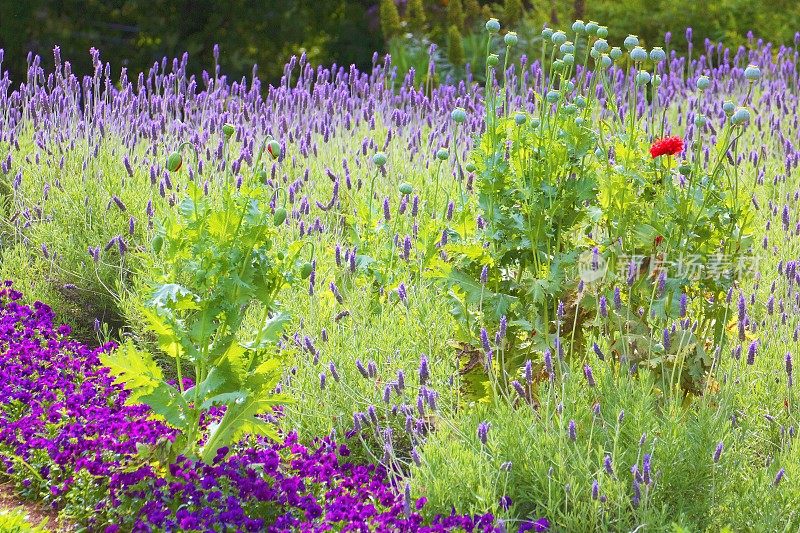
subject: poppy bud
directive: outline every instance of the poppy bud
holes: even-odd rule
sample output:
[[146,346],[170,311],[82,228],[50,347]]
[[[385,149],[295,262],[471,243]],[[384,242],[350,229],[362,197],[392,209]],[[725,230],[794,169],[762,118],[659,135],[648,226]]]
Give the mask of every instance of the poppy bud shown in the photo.
[[475,171],[476,170],[476,166],[471,162],[467,162],[465,166],[465,170],[470,173]]
[[160,235],[156,235],[152,240],[151,244],[153,250],[155,254],[159,253],[163,245],[163,237]]
[[458,124],[463,123],[466,119],[466,112],[464,108],[460,107],[456,107],[451,113],[451,119]]
[[273,216],[273,222],[275,226],[280,226],[285,221],[287,216],[287,212],[285,208],[277,208]]
[[409,195],[413,192],[413,188],[411,184],[403,182],[399,187],[399,191],[404,195]]
[[372,159],[374,164],[378,166],[379,167],[381,167],[385,165],[387,161],[387,157],[385,153],[381,152],[378,152],[374,154]]
[[626,48],[630,51],[632,50],[639,45],[639,38],[634,35],[628,35],[624,40],[623,45],[624,43],[625,49]]
[[168,156],[167,163],[167,168],[169,172],[176,172],[181,169],[182,163],[182,156],[177,152],[173,152]]
[[312,264],[309,262],[307,262],[302,265],[301,270],[300,272],[303,279],[307,279],[310,275],[312,271]]
[[485,27],[490,34],[498,33],[500,29],[500,25],[499,21],[495,18],[491,18],[486,22]]
[[496,67],[499,63],[499,56],[496,54],[490,54],[487,58],[487,65],[491,67]]
[[273,159],[278,159],[281,154],[281,147],[277,140],[271,140],[267,146],[267,150]]
[[756,66],[751,64],[744,70],[744,75],[747,80],[751,82],[754,82],[761,78],[761,73],[760,69]]
[[724,102],[722,107],[724,112],[727,116],[731,116],[734,112],[736,108],[734,103],[730,101],[725,101],[727,102]]

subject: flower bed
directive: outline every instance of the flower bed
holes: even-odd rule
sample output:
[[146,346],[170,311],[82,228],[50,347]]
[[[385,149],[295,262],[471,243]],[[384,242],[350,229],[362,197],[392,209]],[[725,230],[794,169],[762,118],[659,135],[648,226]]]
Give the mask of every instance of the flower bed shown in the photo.
[[[52,309],[37,301],[32,307],[21,303],[22,295],[6,281],[0,292],[0,455],[6,473],[26,497],[40,499],[92,530],[176,531],[216,530],[269,531],[303,530],[324,531],[446,531],[460,528],[467,531],[492,531],[498,528],[492,514],[438,516],[426,525],[418,512],[426,503],[424,497],[414,501],[393,487],[383,467],[350,463],[348,446],[326,436],[305,447],[291,432],[280,445],[261,440],[241,444],[223,460],[207,465],[182,458],[162,470],[155,461],[136,452],[145,444],[158,451],[158,443],[173,437],[173,431],[149,416],[146,407],[124,405],[126,394],[99,364],[99,355],[111,348],[111,344],[92,349],[69,338],[69,326],[54,326]],[[520,524],[520,531],[545,529],[547,520]]]

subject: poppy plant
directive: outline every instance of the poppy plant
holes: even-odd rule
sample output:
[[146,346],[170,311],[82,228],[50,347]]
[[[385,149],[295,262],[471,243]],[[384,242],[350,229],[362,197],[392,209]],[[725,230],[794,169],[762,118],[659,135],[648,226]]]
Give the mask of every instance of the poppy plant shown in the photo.
[[684,147],[683,140],[679,137],[676,136],[672,137],[668,137],[654,142],[650,149],[651,158],[655,158],[664,155],[675,155],[681,153]]

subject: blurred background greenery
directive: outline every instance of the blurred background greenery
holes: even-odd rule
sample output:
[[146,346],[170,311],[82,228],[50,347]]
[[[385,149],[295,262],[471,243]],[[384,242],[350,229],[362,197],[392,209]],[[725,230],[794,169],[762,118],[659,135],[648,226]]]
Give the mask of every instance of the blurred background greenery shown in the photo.
[[313,63],[370,66],[373,51],[390,51],[401,68],[427,69],[430,44],[436,43],[437,76],[463,77],[468,62],[480,73],[479,59],[485,42],[481,33],[483,21],[491,15],[501,20],[503,27],[518,30],[521,40],[520,52],[536,53],[539,30],[545,24],[567,30],[574,19],[595,20],[609,28],[611,44],[620,42],[629,33],[637,33],[645,46],[663,45],[665,32],[672,32],[671,48],[683,52],[687,46],[685,30],[691,26],[696,50],[706,38],[733,46],[748,44],[748,30],[761,39],[794,45],[796,31],[800,31],[800,2],[793,0],[306,0],[87,0],[0,0],[0,47],[6,51],[3,65],[15,82],[24,81],[28,51],[42,55],[46,67],[52,66],[52,47],[57,44],[76,73],[90,73],[89,47],[99,48],[103,60],[110,61],[116,72],[123,66],[133,73],[148,68],[165,56],[172,57],[189,52],[191,73],[213,69],[212,45],[220,43],[222,71],[235,78],[251,74],[253,64],[258,64],[260,77],[271,82],[279,81],[286,59],[304,50]]

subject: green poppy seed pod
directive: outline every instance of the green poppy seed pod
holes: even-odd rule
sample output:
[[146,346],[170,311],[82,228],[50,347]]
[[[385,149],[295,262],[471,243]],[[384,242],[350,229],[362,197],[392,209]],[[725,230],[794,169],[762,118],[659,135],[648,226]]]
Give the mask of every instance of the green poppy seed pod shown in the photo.
[[585,32],[586,31],[586,27],[585,23],[581,20],[576,20],[572,25],[571,27],[573,32],[577,34],[581,34]]
[[607,69],[611,67],[613,63],[613,61],[609,55],[607,54],[603,54],[601,58],[601,66],[602,66]]
[[566,91],[566,92],[570,93],[574,90],[575,86],[574,82],[571,81],[567,81],[563,84]]
[[273,222],[275,226],[279,226],[284,223],[287,217],[287,210],[281,207],[275,210],[273,217]]
[[748,109],[741,107],[739,107],[733,114],[731,118],[731,122],[735,125],[741,125],[745,123],[750,121],[750,113]]
[[596,32],[595,32],[597,37],[602,38],[604,39],[608,37],[609,33],[608,28],[605,26],[599,26]]
[[653,87],[660,87],[662,82],[661,76],[656,74],[657,75],[653,75],[652,79],[652,83]]
[[602,54],[595,49],[593,48],[589,50],[589,54],[595,61],[599,60]]
[[307,279],[310,275],[312,271],[312,264],[309,262],[305,262],[301,267],[300,274],[303,279]]
[[573,65],[575,61],[574,55],[569,53],[563,56],[562,61],[567,65]]
[[570,41],[567,41],[559,47],[559,49],[562,54],[573,53],[575,52],[575,48],[574,44]]
[[710,85],[710,80],[708,76],[700,76],[697,80],[696,85],[698,89],[699,90],[703,91],[707,89]]
[[539,127],[541,122],[540,119],[536,118],[534,118],[531,120],[531,124],[533,128],[537,128]]
[[278,159],[281,155],[281,148],[280,143],[276,140],[271,140],[267,146],[267,150],[273,159]]
[[280,250],[276,253],[276,256],[279,261],[283,261],[285,257],[284,251]]
[[501,26],[499,21],[495,18],[490,18],[485,25],[486,30],[491,34],[495,34],[499,32]]
[[559,99],[560,95],[559,91],[555,90],[551,90],[546,94],[546,98],[547,102],[552,103],[550,104],[557,102]]
[[577,126],[581,126],[583,125],[585,121],[584,121],[583,117],[576,117],[575,119],[575,123]]
[[511,47],[515,46],[518,42],[518,36],[516,32],[508,32],[504,37],[504,42],[507,46]]
[[467,164],[466,162],[465,169],[466,171],[471,173],[475,171],[476,170],[476,166],[472,162],[468,162]]
[[558,59],[553,62],[552,66],[553,70],[557,72],[562,70],[565,66],[565,63],[560,59]]
[[378,152],[374,154],[372,159],[373,163],[379,167],[383,167],[386,163],[387,161],[387,157],[385,153],[381,152]]
[[163,245],[163,238],[161,235],[157,235],[152,239],[151,244],[151,246],[154,253],[156,254],[160,253],[161,250]]
[[585,28],[586,33],[590,35],[596,35],[596,33],[599,28],[600,27],[598,23],[594,21],[590,21],[586,23]]
[[523,125],[526,121],[527,118],[525,114],[520,112],[517,112],[514,117],[515,123],[519,126]]
[[761,78],[761,73],[760,69],[755,65],[751,64],[745,69],[744,74],[745,78],[751,82],[755,82]]
[[680,174],[684,176],[688,176],[691,172],[691,167],[692,166],[687,163],[682,163],[678,168]]
[[639,63],[646,61],[648,56],[646,51],[641,47],[637,47],[632,48],[634,49],[630,51],[630,56],[633,61]]
[[551,28],[545,27],[541,30],[541,35],[543,39],[551,40],[553,34],[553,30]]
[[575,102],[574,102],[577,107],[581,109],[585,108],[586,104],[586,99],[582,96],[578,95],[575,99]]
[[621,48],[617,47],[612,47],[612,48],[609,54],[612,60],[616,61],[620,59],[623,55]]
[[400,193],[404,195],[409,195],[413,192],[413,188],[411,184],[410,184],[406,182],[400,184],[399,189]]
[[436,156],[438,160],[444,161],[448,159],[449,157],[449,152],[446,148],[442,148],[437,151]]
[[568,114],[571,115],[576,113],[577,112],[577,108],[572,102],[564,107],[564,111]]
[[232,124],[228,123],[225,123],[222,127],[222,131],[226,138],[228,138],[232,136],[235,132],[235,128]]
[[705,126],[707,122],[707,118],[703,115],[699,115],[695,117],[694,122],[695,126],[699,128],[700,128]]
[[649,56],[651,60],[657,63],[666,60],[666,53],[662,48],[658,47],[654,47],[650,52]]
[[630,51],[639,45],[639,40],[637,36],[633,35],[629,35],[625,38],[623,43],[626,49]]
[[451,113],[451,119],[455,122],[459,124],[465,122],[466,118],[466,112],[464,108],[460,107],[456,107]]
[[605,53],[609,51],[610,47],[607,41],[606,40],[601,38],[596,41],[593,45],[593,49],[596,50],[601,53]]
[[169,172],[176,172],[181,169],[182,163],[182,156],[177,152],[172,152],[167,159],[167,168]]
[[496,67],[499,63],[499,56],[496,54],[490,54],[487,58],[487,65],[491,67]]
[[728,100],[724,102],[722,108],[725,113],[727,116],[731,116],[734,112],[736,108],[734,103],[733,102]]
[[605,153],[602,148],[598,147],[594,152],[596,158],[601,159],[603,159],[605,154]]
[[567,41],[567,36],[564,32],[559,30],[559,31],[554,32],[551,38],[552,42],[556,45],[559,46]]
[[645,85],[651,81],[651,76],[649,72],[645,71],[639,71],[636,76],[636,84],[642,86],[640,85]]

